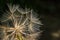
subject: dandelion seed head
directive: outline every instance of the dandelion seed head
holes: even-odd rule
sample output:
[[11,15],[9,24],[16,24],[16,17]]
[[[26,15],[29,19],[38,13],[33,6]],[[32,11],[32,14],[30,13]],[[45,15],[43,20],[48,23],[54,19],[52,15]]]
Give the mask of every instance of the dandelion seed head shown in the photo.
[[[37,40],[36,38],[39,36],[39,34],[41,33],[40,28],[41,26],[40,25],[42,25],[41,21],[39,20],[39,18],[37,18],[37,16],[34,16],[35,15],[35,12],[33,10],[28,9],[27,8],[23,10],[22,8],[19,8],[19,5],[8,5],[8,7],[10,11],[7,12],[7,14],[10,14],[8,15],[7,19],[2,21],[2,22],[6,22],[6,21],[11,20],[14,27],[9,27],[10,24],[8,25],[8,28],[6,28],[5,33],[6,33],[5,36],[4,40]],[[7,32],[12,32],[9,35],[7,35]],[[6,14],[5,17],[6,17]],[[23,35],[25,35],[23,36]],[[9,39],[9,38],[11,38]],[[11,36],[11,37],[10,37]],[[24,37],[25,36],[25,37]]]

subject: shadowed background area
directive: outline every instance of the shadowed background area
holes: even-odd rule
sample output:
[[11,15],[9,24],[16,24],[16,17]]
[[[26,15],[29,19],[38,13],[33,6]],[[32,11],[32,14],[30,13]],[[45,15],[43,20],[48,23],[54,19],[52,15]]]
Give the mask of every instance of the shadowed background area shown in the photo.
[[[57,0],[0,0],[0,21],[2,17],[2,16],[4,13],[4,11],[5,13],[7,9],[8,11],[7,4],[9,3],[14,4],[18,4],[23,8],[28,7],[26,8],[31,8],[39,14],[39,17],[42,19],[40,19],[44,25],[42,26],[44,27],[40,27],[42,28],[40,29],[45,31],[43,32],[41,37],[40,36],[39,39],[40,40],[40,37],[41,39],[42,40],[58,40],[59,38],[58,39],[54,39],[54,37],[51,37],[51,33],[56,31],[60,30],[60,10],[59,12],[60,8],[60,2]],[[0,25],[4,24],[0,22]],[[0,30],[0,32],[1,32],[1,31]]]

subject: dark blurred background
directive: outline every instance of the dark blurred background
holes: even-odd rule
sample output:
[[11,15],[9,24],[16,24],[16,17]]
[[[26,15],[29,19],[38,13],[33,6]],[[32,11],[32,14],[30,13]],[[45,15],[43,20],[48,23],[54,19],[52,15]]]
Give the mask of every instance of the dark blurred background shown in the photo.
[[[23,8],[28,7],[26,8],[30,8],[37,12],[39,15],[40,19],[44,25],[43,26],[42,28],[41,26],[41,30],[44,30],[41,37],[39,37],[39,40],[56,40],[54,39],[52,38],[54,37],[51,37],[50,33],[54,31],[60,30],[60,10],[59,12],[60,8],[60,2],[57,0],[0,0],[0,21],[1,19],[1,18],[4,13],[7,9],[7,4],[9,3],[14,4],[18,4]],[[1,25],[2,25],[1,21],[0,24]],[[59,39],[55,39],[57,40]]]

